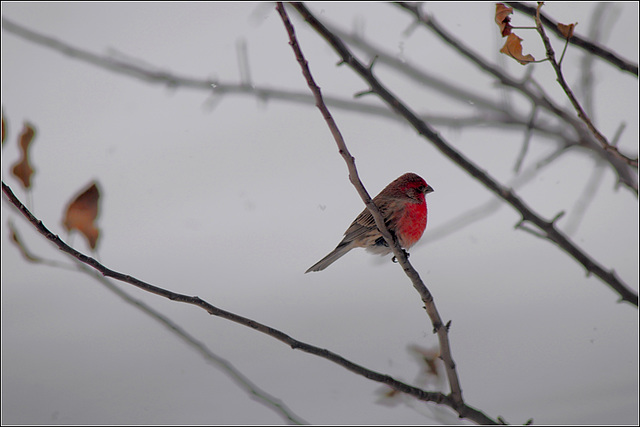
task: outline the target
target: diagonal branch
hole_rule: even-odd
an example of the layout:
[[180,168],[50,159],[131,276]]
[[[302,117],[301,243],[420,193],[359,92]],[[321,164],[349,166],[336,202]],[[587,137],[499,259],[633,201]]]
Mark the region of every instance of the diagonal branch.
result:
[[401,248],[396,238],[388,229],[378,208],[371,199],[359,177],[355,163],[337,126],[323,99],[320,89],[315,82],[296,38],[294,29],[282,3],[278,1],[277,9],[282,19],[290,38],[290,44],[300,65],[304,76],[316,100],[316,105],[321,112],[331,131],[339,150],[347,165],[349,172],[349,178],[374,218],[377,227],[403,268],[421,297],[439,340],[441,358],[443,359],[451,391],[450,397],[453,403],[453,408],[462,417],[466,417],[481,422],[484,415],[473,410],[464,403],[458,377],[452,357],[448,335],[449,324],[444,325],[435,305],[432,295],[423,282],[418,273],[409,262],[405,252]]
[[148,316],[160,324],[169,332],[200,354],[209,362],[225,373],[235,383],[253,399],[271,409],[283,418],[287,422],[298,425],[309,424],[293,412],[281,401],[260,388],[228,361],[214,353],[206,344],[200,341],[171,319],[141,300],[134,298],[97,271],[80,262],[76,261],[74,266],[60,263],[54,260],[50,260],[33,255],[22,242],[14,226],[10,223],[10,229],[13,240],[21,254],[30,262],[61,268],[83,273],[94,279],[125,302]]
[[[312,94],[258,85],[224,83],[206,78],[198,78],[176,74],[145,64],[122,55],[122,58],[115,58],[109,55],[100,55],[71,45],[63,41],[36,32],[2,17],[3,28],[9,32],[43,47],[57,51],[73,59],[79,60],[112,72],[152,84],[164,85],[169,87],[199,90],[221,97],[228,94],[252,96],[261,101],[277,100],[308,105],[315,104]],[[530,119],[502,107],[478,95],[458,89],[453,85],[406,63],[399,62],[389,53],[381,52],[379,48],[358,37],[346,38],[369,54],[379,55],[379,62],[384,62],[410,78],[439,90],[456,99],[472,100],[479,109],[477,113],[464,117],[459,115],[455,117],[420,114],[422,119],[436,125],[442,125],[456,128],[478,126],[494,126],[502,128],[506,126],[525,127],[529,128]],[[329,95],[325,95],[325,102],[330,106],[346,110],[404,122],[404,120],[384,107]],[[535,131],[557,141],[561,144],[576,146],[581,145],[581,141],[570,135],[565,125],[537,121],[534,125]],[[340,34],[346,34],[339,30],[335,30]],[[618,170],[618,176],[624,171]],[[213,101],[220,100],[214,97]]]
[[529,99],[533,104],[558,117],[575,131],[584,147],[594,151],[612,165],[618,176],[619,181],[633,191],[636,196],[638,195],[638,187],[637,176],[627,163],[611,152],[603,149],[580,119],[574,117],[573,113],[562,108],[554,103],[552,99],[538,87],[538,92],[534,91],[523,81],[519,81],[506,74],[502,70],[490,63],[466,46],[443,28],[433,17],[424,15],[420,12],[419,5],[413,3],[397,2],[397,6],[409,12],[417,21],[436,34],[448,44],[486,73],[492,75],[504,86],[513,88]]
[[[342,40],[371,56],[376,58],[378,63],[382,62],[413,80],[425,85],[454,99],[467,103],[471,103],[481,111],[492,110],[509,117],[514,114],[511,109],[500,105],[480,95],[458,87],[419,68],[376,46],[357,34],[351,34],[332,25],[327,25],[327,28]],[[444,33],[443,29],[431,19],[428,25],[446,42],[482,68],[500,79],[503,84],[521,92],[533,101],[534,111],[539,105],[540,97],[535,98],[532,92],[528,91],[525,85],[505,76],[498,77],[505,72],[483,62],[478,55],[474,54],[459,41]],[[613,152],[623,162],[637,168],[637,163],[613,149],[603,146],[607,150]],[[417,6],[399,2],[398,6],[402,7],[417,15]],[[621,162],[611,165],[618,170],[618,174],[626,175],[626,171],[621,171],[624,167]],[[589,149],[597,149],[598,146],[589,142],[584,144]],[[526,127],[528,136],[532,130],[530,121]],[[568,123],[573,127],[578,126],[578,121],[574,120]],[[562,121],[565,117],[555,113]],[[603,156],[602,150],[598,150],[600,155]],[[583,138],[587,134],[581,133]],[[632,180],[629,185],[633,187]]]
[[[2,190],[4,195],[33,226],[36,230],[60,249],[84,264],[98,271],[103,275],[137,287],[143,290],[163,297],[173,301],[180,302],[196,306],[205,310],[210,314],[243,325],[270,336],[288,345],[292,348],[321,357],[337,364],[350,371],[374,381],[387,385],[398,391],[409,394],[419,400],[440,403],[455,409],[455,403],[450,397],[438,392],[429,392],[396,380],[390,376],[368,369],[348,360],[337,354],[332,352],[295,339],[285,333],[253,320],[219,308],[198,297],[175,293],[143,281],[131,276],[108,268],[93,258],[83,254],[66,244],[60,237],[53,233],[37,218],[24,205],[15,195],[9,186],[2,181]],[[468,407],[469,411],[476,415],[485,424],[495,424],[496,422],[474,408]]]
[[332,33],[301,3],[293,3],[294,7],[309,24],[331,45],[341,58],[342,62],[349,66],[369,84],[372,90],[394,110],[408,121],[418,133],[430,141],[437,149],[499,197],[508,203],[522,215],[522,221],[530,222],[542,230],[544,237],[555,244],[581,264],[589,272],[597,276],[620,296],[621,301],[626,301],[637,307],[638,303],[638,295],[625,283],[618,278],[614,271],[608,271],[596,261],[583,251],[555,226],[554,222],[545,220],[522,201],[513,190],[505,187],[456,150],[426,123],[422,120],[401,101],[397,98],[373,75],[372,70],[360,62],[350,51],[343,42]]
[[[444,237],[454,233],[471,224],[481,220],[499,209],[504,205],[501,200],[493,198],[447,221],[438,227],[431,228],[428,235],[421,239],[415,246],[427,243],[431,243]],[[534,178],[538,171],[551,164],[563,154],[569,147],[561,147],[561,148],[537,161],[531,166],[518,175],[508,183],[509,187],[514,188],[519,188],[523,186]]]
[[[419,291],[424,302],[428,305],[433,305],[433,298],[402,250],[396,238],[391,234],[386,225],[383,217],[378,208],[372,200],[361,181],[359,177],[355,163],[355,159],[350,153],[338,127],[324,101],[320,89],[316,84],[296,38],[294,29],[290,21],[282,3],[278,2],[277,7],[290,38],[290,43],[303,74],[316,100],[316,105],[321,112],[336,142],[340,153],[346,162],[349,173],[349,178],[372,215],[379,230],[396,257],[401,263],[405,271]],[[441,320],[434,307],[435,316],[432,320],[435,330],[445,330],[445,341],[441,343],[441,347],[447,347],[442,349],[442,353],[450,353],[446,331]],[[461,392],[455,370],[452,370],[450,381],[453,395],[457,395],[457,399],[462,402]],[[445,364],[449,366],[455,366],[452,360],[445,360]]]

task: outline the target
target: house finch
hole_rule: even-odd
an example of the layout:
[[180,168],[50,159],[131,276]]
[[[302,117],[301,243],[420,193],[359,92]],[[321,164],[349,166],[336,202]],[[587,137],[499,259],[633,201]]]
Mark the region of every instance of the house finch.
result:
[[[425,194],[435,191],[421,177],[413,173],[406,173],[392,182],[375,197],[373,201],[380,211],[389,230],[397,237],[402,248],[407,249],[416,243],[421,237],[426,227],[427,221],[427,205],[425,199]],[[386,255],[392,252],[376,225],[372,215],[366,207],[356,218],[345,232],[343,239],[334,250],[317,263],[308,269],[305,273],[323,270],[352,249],[358,247],[363,247],[372,252],[382,255]]]

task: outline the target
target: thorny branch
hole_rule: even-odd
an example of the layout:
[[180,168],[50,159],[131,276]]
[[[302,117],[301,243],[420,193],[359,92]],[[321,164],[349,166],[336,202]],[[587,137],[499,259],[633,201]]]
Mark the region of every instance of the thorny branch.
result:
[[[57,235],[53,233],[45,226],[43,222],[34,216],[15,195],[9,186],[2,181],[2,190],[4,195],[33,226],[37,231],[63,251],[81,262],[98,271],[104,276],[135,286],[143,290],[177,302],[181,302],[199,307],[205,310],[210,314],[243,325],[270,336],[288,345],[292,348],[327,359],[345,368],[350,371],[374,381],[385,384],[394,389],[410,395],[419,400],[441,403],[454,409],[456,403],[448,396],[438,392],[429,392],[396,380],[390,376],[370,370],[352,362],[335,353],[295,339],[285,333],[253,320],[219,308],[198,297],[179,294],[143,281],[131,276],[108,268],[93,258],[83,254],[68,245]],[[493,420],[469,406],[469,411],[474,411],[484,416],[484,424],[497,424]]]
[[454,404],[453,409],[457,411],[461,417],[467,417],[478,422],[486,421],[485,415],[467,406],[462,397],[462,392],[452,356],[448,335],[448,326],[445,326],[438,312],[432,295],[425,285],[418,273],[409,262],[405,253],[401,248],[395,236],[390,233],[381,214],[367,192],[358,175],[355,160],[350,153],[342,136],[331,114],[323,100],[320,89],[315,82],[296,38],[294,29],[282,3],[278,2],[277,8],[289,35],[291,45],[309,87],[313,93],[316,100],[316,105],[321,112],[333,135],[339,150],[347,165],[349,172],[349,178],[374,218],[377,227],[403,268],[421,297],[439,340],[441,357],[444,363],[451,390],[450,397]]
[[416,114],[390,92],[373,74],[372,70],[366,66],[356,58],[342,41],[332,33],[301,3],[291,4],[300,14],[334,49],[343,61],[368,83],[373,91],[395,111],[402,116],[415,128],[418,133],[428,139],[441,152],[499,197],[508,203],[521,214],[523,220],[532,223],[541,230],[543,236],[548,240],[554,243],[581,264],[588,272],[597,276],[611,288],[619,294],[621,301],[626,301],[637,307],[638,303],[638,295],[625,283],[618,278],[614,271],[608,271],[571,241],[567,235],[559,230],[554,222],[545,220],[536,213],[519,198],[513,190],[505,187],[456,150],[426,123],[418,118]]

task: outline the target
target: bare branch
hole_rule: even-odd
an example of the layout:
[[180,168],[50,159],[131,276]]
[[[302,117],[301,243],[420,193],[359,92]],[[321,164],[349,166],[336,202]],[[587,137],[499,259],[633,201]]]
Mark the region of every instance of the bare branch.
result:
[[73,266],[33,255],[22,242],[15,227],[10,222],[10,228],[13,239],[21,253],[31,262],[74,271],[86,274],[97,281],[103,286],[127,303],[148,316],[160,324],[170,333],[176,336],[182,341],[199,353],[209,362],[224,372],[242,389],[252,398],[278,414],[287,422],[300,425],[307,423],[289,409],[283,402],[261,389],[243,374],[228,361],[217,355],[203,343],[190,334],[183,328],[172,320],[144,302],[131,296],[97,271],[76,260]]
[[[500,207],[504,206],[500,199],[493,198],[488,201],[457,216],[447,221],[438,227],[430,229],[428,236],[423,237],[416,245],[427,244],[443,238],[496,212]],[[533,179],[540,170],[549,165],[559,158],[562,153],[568,149],[568,147],[561,147],[561,148],[539,160],[509,182],[508,186],[515,189],[521,187]]]
[[[377,227],[403,268],[421,297],[439,340],[441,357],[445,363],[446,370],[451,392],[450,396],[454,404],[453,409],[457,411],[461,417],[466,417],[478,421],[487,417],[472,410],[463,403],[462,392],[452,356],[448,336],[448,327],[443,327],[443,323],[435,305],[432,295],[423,282],[418,273],[413,267],[393,234],[388,230],[383,217],[378,208],[370,197],[359,178],[354,158],[350,153],[342,136],[331,114],[323,100],[320,89],[315,82],[296,38],[294,29],[288,17],[283,4],[279,2],[277,8],[289,35],[291,45],[308,85],[317,101],[316,105],[321,112],[333,135],[340,153],[347,164],[350,180],[374,218]],[[366,69],[368,73],[372,72],[372,62]],[[302,5],[293,5],[297,8]]]
[[[245,79],[241,74],[241,83],[225,83],[215,80],[185,76],[166,71],[138,59],[119,53],[115,57],[111,55],[101,55],[75,47],[67,43],[25,28],[3,18],[4,28],[12,33],[46,48],[52,49],[70,57],[116,73],[137,79],[148,83],[180,88],[201,90],[212,95],[203,103],[206,108],[213,109],[220,103],[224,95],[250,95],[264,102],[275,100],[308,105],[312,105],[316,102],[312,94],[245,83]],[[448,126],[456,129],[473,126],[518,127],[531,127],[530,119],[477,94],[461,89],[446,81],[396,59],[392,54],[383,51],[358,36],[352,36],[348,40],[370,54],[377,52],[380,63],[385,63],[412,79],[465,103],[472,103],[478,112],[465,117],[458,115],[453,117],[430,114],[420,114],[421,119],[434,124]],[[324,99],[328,106],[403,122],[402,118],[385,107],[333,96],[324,95]],[[556,141],[563,146],[570,145],[580,145],[580,141],[571,136],[566,125],[537,120],[533,127],[536,132]],[[372,93],[369,89],[364,92]],[[346,34],[338,30],[340,34]]]
[[[177,302],[181,302],[202,308],[212,315],[243,325],[272,337],[295,349],[324,358],[341,366],[350,371],[374,381],[384,384],[423,401],[440,403],[455,409],[456,404],[449,396],[436,392],[429,392],[399,381],[387,375],[379,373],[356,364],[335,353],[295,339],[285,333],[253,320],[221,309],[196,296],[190,296],[173,292],[148,283],[126,274],[118,272],[108,268],[93,258],[83,254],[66,244],[60,237],[53,233],[37,218],[33,215],[15,195],[9,186],[2,181],[2,191],[5,196],[34,227],[41,234],[61,250],[81,262],[98,271],[104,276],[135,286],[143,290]],[[467,407],[469,412],[480,414],[487,424],[496,424],[492,420],[473,408]]]
[[637,307],[638,303],[638,295],[627,285],[584,252],[563,233],[555,227],[553,223],[545,220],[525,204],[512,190],[505,187],[456,150],[435,131],[389,91],[350,51],[345,44],[326,28],[303,4],[296,3],[292,4],[302,16],[334,49],[342,59],[346,63],[369,84],[374,91],[395,111],[406,119],[418,133],[430,141],[437,149],[499,197],[508,203],[521,214],[524,221],[528,221],[535,225],[543,231],[547,239],[554,243],[581,264],[588,271],[594,274],[620,295],[622,301],[626,301]]
[[[41,34],[2,18],[4,29],[27,40],[42,46],[59,52],[70,57],[116,73],[128,76],[149,83],[179,88],[202,90],[218,97],[208,100],[206,105],[210,108],[216,107],[221,95],[250,95],[262,101],[277,100],[308,105],[315,104],[312,94],[246,83],[251,81],[248,69],[242,71],[244,64],[248,64],[248,59],[240,60],[242,54],[238,52],[241,71],[240,79],[241,83],[225,83],[207,78],[185,76],[158,69],[152,65],[120,53],[115,57],[107,55],[100,55],[71,45],[65,42]],[[460,96],[469,96],[468,101],[483,107],[484,113],[467,117],[453,117],[425,115],[431,122],[450,126],[499,125],[526,125],[526,119],[502,110],[487,100],[483,101],[473,95],[464,93]],[[328,105],[345,110],[363,113],[398,121],[403,120],[384,107],[328,95],[324,99]],[[550,137],[557,137],[562,134],[562,128],[550,126],[536,126],[536,130]],[[433,82],[434,87],[452,86],[439,80]],[[500,114],[486,114],[487,109],[498,112]],[[383,56],[380,61],[387,61]]]
[[[584,126],[574,126],[574,119],[550,102],[546,96],[537,94],[523,84],[509,77],[454,40],[431,18],[422,17],[413,5],[399,4],[413,14],[419,22],[431,28],[445,40],[451,40],[452,46],[484,70],[496,76],[499,81],[506,85],[517,89],[531,99],[534,105],[538,105],[552,112],[556,112],[578,132],[579,139],[571,144],[580,144],[597,152],[617,171],[619,182],[630,188],[637,194],[637,178],[633,176],[628,166],[610,153],[601,149]],[[46,47],[57,50],[68,56],[85,61],[94,65],[149,82],[172,86],[179,85],[183,87],[201,89],[211,93],[211,80],[179,76],[156,70],[148,70],[138,65],[121,62],[73,47],[55,39],[40,34],[15,24],[2,17],[3,29]],[[226,85],[218,84],[215,90],[219,94],[229,93],[252,94],[262,99],[284,99],[288,101],[310,103],[312,97],[294,92],[262,88],[251,88],[241,85]],[[327,97],[327,101],[339,103],[340,108],[356,108],[354,103],[340,99]],[[360,103],[360,108],[371,114],[385,115],[380,108]],[[526,119],[513,120],[506,118],[496,118],[492,123],[498,123],[502,120],[509,125],[527,123]],[[453,121],[441,118],[446,125],[460,125],[461,121]],[[593,264],[588,258],[580,262],[589,270]],[[547,127],[543,132],[554,133],[554,127]],[[388,114],[384,117],[399,118],[397,114]],[[468,119],[469,124],[479,123],[476,119]]]
[[127,75],[144,81],[164,84],[167,86],[172,87],[178,84],[183,87],[203,89],[211,91],[211,85],[216,82],[209,80],[196,79],[187,77],[176,77],[166,72],[157,70],[150,70],[139,65],[121,61],[116,59],[98,55],[85,50],[74,47],[51,37],[40,34],[19,25],[3,17],[2,22],[3,29],[40,45],[45,46],[60,52],[66,55],[118,73]]
[[581,144],[586,148],[596,152],[611,164],[618,176],[619,181],[633,191],[637,197],[638,189],[637,175],[623,159],[608,150],[604,150],[601,145],[579,119],[575,118],[573,113],[566,110],[557,105],[544,93],[543,89],[538,86],[539,93],[532,91],[525,81],[519,81],[509,76],[499,68],[491,64],[469,48],[438,24],[434,17],[422,15],[417,5],[411,3],[397,2],[398,6],[409,12],[423,25],[436,34],[452,47],[482,70],[494,76],[504,86],[513,88],[529,99],[532,103],[558,117],[573,129],[579,137]]

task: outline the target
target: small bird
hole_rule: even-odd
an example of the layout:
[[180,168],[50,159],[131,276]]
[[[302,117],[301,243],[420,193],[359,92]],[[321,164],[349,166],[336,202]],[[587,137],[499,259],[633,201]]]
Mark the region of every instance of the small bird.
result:
[[[392,182],[379,193],[373,201],[380,211],[389,230],[397,237],[402,248],[408,249],[420,239],[426,227],[427,221],[427,205],[425,199],[425,195],[434,191],[421,177],[413,173],[406,173]],[[392,252],[376,225],[372,215],[366,207],[356,218],[345,232],[343,239],[333,251],[308,269],[305,273],[323,270],[352,249],[360,246],[371,252],[382,255],[386,255]]]

